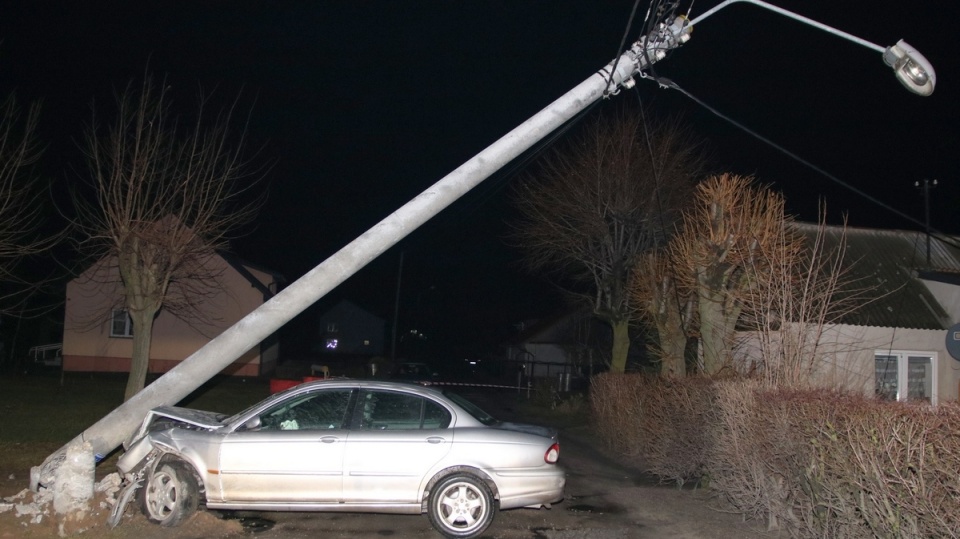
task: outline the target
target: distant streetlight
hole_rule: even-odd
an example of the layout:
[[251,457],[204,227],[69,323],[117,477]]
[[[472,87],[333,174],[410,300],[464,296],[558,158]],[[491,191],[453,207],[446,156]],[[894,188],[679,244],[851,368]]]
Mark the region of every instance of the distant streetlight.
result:
[[902,40],[891,46],[885,48],[850,34],[771,4],[758,0],[726,0],[692,20],[685,25],[684,32],[689,32],[693,27],[718,11],[733,3],[746,2],[775,12],[858,44],[881,53],[885,63],[893,69],[898,80],[910,91],[922,96],[928,96],[933,93],[936,81],[936,75],[932,66],[927,59],[914,48]]

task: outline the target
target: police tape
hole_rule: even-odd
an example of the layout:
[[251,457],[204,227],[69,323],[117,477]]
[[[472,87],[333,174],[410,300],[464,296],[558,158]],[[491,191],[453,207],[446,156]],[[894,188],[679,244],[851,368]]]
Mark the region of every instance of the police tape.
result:
[[452,382],[422,381],[420,385],[429,386],[443,386],[466,387],[491,388],[506,389],[516,390],[525,389],[525,386],[518,386],[514,385],[510,386],[506,385],[486,384]]

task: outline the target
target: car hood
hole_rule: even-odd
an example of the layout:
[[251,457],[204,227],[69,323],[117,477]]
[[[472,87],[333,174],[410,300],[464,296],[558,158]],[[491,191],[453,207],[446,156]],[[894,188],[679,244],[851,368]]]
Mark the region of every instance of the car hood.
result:
[[147,418],[148,420],[158,417],[164,417],[206,429],[219,429],[222,425],[221,421],[224,415],[212,412],[179,407],[171,406],[164,406],[153,409],[149,412]]
[[150,410],[145,417],[139,428],[124,444],[124,448],[129,448],[132,443],[141,438],[150,431],[150,427],[158,420],[169,419],[187,426],[207,430],[217,430],[223,426],[221,421],[225,416],[212,412],[172,406],[162,406]]
[[557,438],[558,434],[557,430],[552,428],[529,424],[509,422],[499,422],[491,426],[494,428],[532,434],[548,438],[555,439]]

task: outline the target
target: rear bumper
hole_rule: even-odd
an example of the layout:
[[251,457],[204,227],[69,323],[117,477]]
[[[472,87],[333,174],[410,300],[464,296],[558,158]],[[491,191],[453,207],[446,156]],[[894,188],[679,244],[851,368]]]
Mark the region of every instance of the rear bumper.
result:
[[548,468],[532,470],[512,470],[494,471],[492,475],[498,487],[500,509],[509,509],[523,507],[538,507],[558,502],[563,499],[566,480],[566,472],[558,466],[552,466]]

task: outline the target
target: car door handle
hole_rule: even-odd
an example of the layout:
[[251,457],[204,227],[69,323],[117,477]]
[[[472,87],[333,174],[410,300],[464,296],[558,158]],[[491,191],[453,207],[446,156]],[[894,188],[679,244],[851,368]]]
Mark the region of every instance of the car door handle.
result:
[[446,440],[442,437],[438,436],[431,436],[426,439],[428,443],[433,444],[437,444],[442,443]]
[[324,436],[319,440],[323,443],[329,444],[332,443],[339,441],[339,438],[335,436]]

